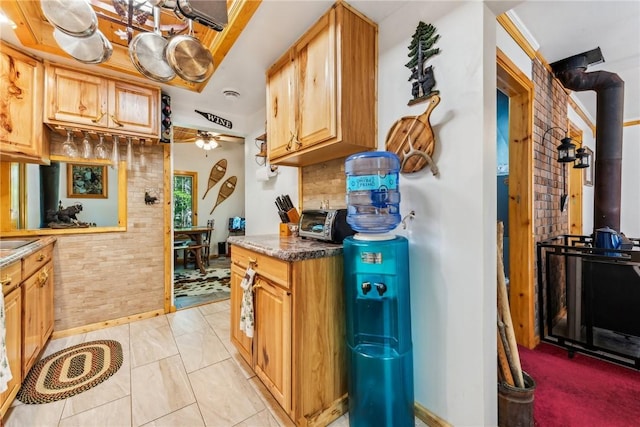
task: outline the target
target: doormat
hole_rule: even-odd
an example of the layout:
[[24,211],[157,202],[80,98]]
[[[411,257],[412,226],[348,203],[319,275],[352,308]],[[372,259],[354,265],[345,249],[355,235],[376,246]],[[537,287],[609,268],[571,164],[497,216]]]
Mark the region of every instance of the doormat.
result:
[[198,269],[190,270],[182,270],[174,273],[174,297],[188,297],[207,295],[215,293],[220,293],[221,299],[228,298],[230,294],[230,268],[208,268],[203,275]]
[[121,366],[123,362],[122,348],[119,342],[111,340],[98,340],[76,345],[52,354],[39,361],[31,368],[16,397],[20,401],[27,404],[37,404],[48,403],[68,398],[92,388],[113,375]]

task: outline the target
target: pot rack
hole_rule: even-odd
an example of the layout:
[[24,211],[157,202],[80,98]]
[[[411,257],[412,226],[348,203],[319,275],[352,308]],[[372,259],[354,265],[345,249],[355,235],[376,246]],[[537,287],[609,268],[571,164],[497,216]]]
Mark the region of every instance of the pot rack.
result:
[[[56,42],[65,52],[77,60],[87,64],[99,64],[107,62],[113,53],[113,46],[103,32],[112,33],[121,40],[126,41],[130,61],[142,76],[155,81],[164,83],[178,77],[190,83],[199,83],[207,81],[213,72],[213,57],[209,49],[196,36],[193,30],[193,20],[199,20],[196,12],[191,9],[189,14],[183,12],[176,3],[173,8],[150,0],[111,0],[109,6],[100,0],[100,4],[108,7],[107,13],[96,9],[91,1],[84,6],[76,8],[70,5],[68,10],[58,8],[54,5],[42,9],[46,17],[55,28],[54,37],[57,31]],[[161,27],[160,23],[163,9],[173,16],[173,25]],[[125,27],[114,30],[113,24],[101,29],[99,23],[101,19]],[[159,48],[158,39],[164,40],[163,48],[165,52],[159,55],[153,51]],[[104,54],[98,56],[92,55],[100,43]],[[81,22],[88,19],[96,24],[86,25],[86,30]],[[159,74],[155,75],[155,69],[164,69]],[[168,28],[167,37],[162,33]],[[220,32],[222,28],[213,28]],[[93,37],[96,32],[99,37]]]

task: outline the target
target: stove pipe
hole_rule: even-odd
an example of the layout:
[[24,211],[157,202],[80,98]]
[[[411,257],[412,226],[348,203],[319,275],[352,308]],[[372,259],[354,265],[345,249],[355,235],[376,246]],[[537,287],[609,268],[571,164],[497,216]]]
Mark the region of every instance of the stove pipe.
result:
[[595,163],[590,167],[595,167],[594,200],[594,231],[607,226],[620,232],[621,181],[623,122],[624,81],[617,74],[605,71],[585,72],[588,65],[604,62],[599,46],[598,48],[552,63],[551,67],[555,75],[565,88],[576,91],[595,90],[597,97]]

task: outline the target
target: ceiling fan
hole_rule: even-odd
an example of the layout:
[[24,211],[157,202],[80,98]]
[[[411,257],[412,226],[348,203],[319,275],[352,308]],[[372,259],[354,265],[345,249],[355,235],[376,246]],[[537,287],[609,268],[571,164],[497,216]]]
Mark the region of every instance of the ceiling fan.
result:
[[202,141],[203,146],[199,148],[209,149],[216,148],[209,146],[205,147],[205,141],[213,141],[217,144],[224,143],[244,143],[245,139],[246,138],[237,136],[210,131],[174,126],[173,129],[173,141],[176,143],[195,143],[200,146],[198,140]]

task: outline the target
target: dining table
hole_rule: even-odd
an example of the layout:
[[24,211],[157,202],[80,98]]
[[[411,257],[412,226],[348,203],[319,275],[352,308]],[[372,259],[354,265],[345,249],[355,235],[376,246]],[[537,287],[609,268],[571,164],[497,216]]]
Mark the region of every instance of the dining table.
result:
[[205,273],[205,269],[202,258],[202,251],[204,247],[204,238],[213,228],[206,226],[191,226],[193,227],[179,228],[174,228],[174,248],[179,249],[183,248],[175,246],[175,242],[182,236],[188,237],[192,242],[191,244],[185,244],[184,249],[195,250],[195,260],[197,268],[204,274]]

